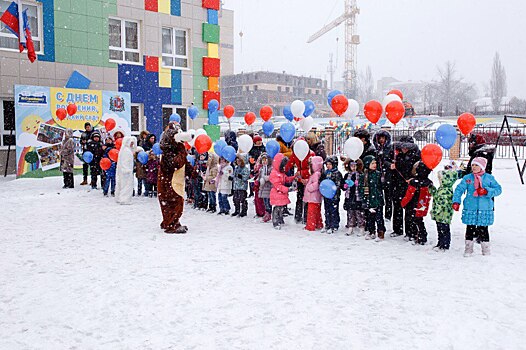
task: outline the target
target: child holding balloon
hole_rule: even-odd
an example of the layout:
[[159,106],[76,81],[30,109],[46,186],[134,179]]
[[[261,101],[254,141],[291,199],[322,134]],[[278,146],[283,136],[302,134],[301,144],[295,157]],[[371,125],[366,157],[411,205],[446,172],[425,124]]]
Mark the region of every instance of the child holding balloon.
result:
[[279,153],[273,158],[272,169],[269,179],[272,184],[272,188],[270,194],[270,204],[273,206],[272,217],[273,227],[279,231],[284,223],[284,212],[287,206],[290,202],[289,195],[290,187],[295,178],[294,176],[287,176],[285,172],[285,168],[288,162],[288,157],[283,156],[283,153]]
[[219,206],[219,211],[218,215],[228,215],[230,210],[230,205],[227,197],[231,194],[232,186],[232,181],[233,169],[229,161],[222,157],[221,156],[219,163],[219,170],[215,182],[217,185],[218,198]]
[[326,158],[325,165],[326,169],[321,179],[322,181],[326,179],[331,180],[336,186],[334,196],[326,196],[322,190],[322,195],[324,195],[325,217],[325,228],[321,231],[330,234],[334,233],[339,230],[340,217],[339,213],[340,193],[341,188],[343,188],[343,176],[338,169],[338,157],[334,156],[330,156]]
[[363,160],[365,170],[360,185],[360,194],[364,203],[366,222],[366,227],[368,232],[364,239],[369,240],[377,238],[377,241],[383,241],[386,230],[383,215],[383,210],[384,202],[381,178],[382,176],[381,172],[377,170],[377,163],[374,156],[368,154]]
[[148,156],[148,161],[145,167],[145,196],[153,197],[157,197],[157,191],[158,169],[160,164],[159,159],[153,152],[154,151],[149,151]]
[[113,197],[115,196],[116,176],[116,163],[109,158],[109,153],[114,147],[113,139],[109,135],[105,141],[103,148],[104,152],[103,159],[107,159],[106,164],[109,160],[110,164],[108,169],[103,169],[105,172],[105,182],[103,188],[103,195],[107,197],[110,190],[111,190],[111,196]]
[[363,191],[362,184],[363,186],[363,169],[364,165],[362,160],[358,159],[354,162],[349,159],[345,161],[344,166],[347,172],[344,178],[344,187],[345,193],[344,208],[347,212],[347,224],[346,226],[349,230],[347,235],[353,235],[357,230],[357,236],[363,236],[365,231],[365,217],[363,209],[362,193]]
[[91,162],[90,162],[91,186],[92,189],[97,189],[97,177],[101,174],[101,186],[104,186],[103,176],[102,175],[102,171],[99,163],[102,158],[104,153],[103,149],[103,145],[101,141],[101,136],[98,131],[94,131],[91,135],[91,139],[87,142],[87,150],[93,154],[93,158]]
[[323,229],[323,224],[321,214],[321,208],[322,196],[319,189],[320,179],[322,175],[323,165],[323,158],[319,156],[314,156],[309,159],[310,176],[309,176],[308,180],[301,180],[305,182],[305,189],[303,199],[303,201],[308,205],[305,231],[314,231],[317,229]]

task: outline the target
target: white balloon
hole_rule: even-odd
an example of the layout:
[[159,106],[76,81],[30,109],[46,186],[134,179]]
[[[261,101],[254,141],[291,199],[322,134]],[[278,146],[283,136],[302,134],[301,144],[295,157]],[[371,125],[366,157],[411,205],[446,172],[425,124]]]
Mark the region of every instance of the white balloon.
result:
[[195,137],[197,137],[204,134],[206,135],[207,133],[204,129],[200,128],[196,130],[195,133]]
[[363,143],[359,138],[355,137],[351,137],[345,142],[344,147],[344,151],[347,157],[353,160],[357,160],[361,155],[363,153],[364,147]]
[[192,135],[188,132],[180,132],[175,135],[175,140],[179,142],[187,142],[193,146],[193,144]]
[[252,149],[253,145],[253,140],[250,136],[245,134],[240,136],[238,142],[239,150],[243,153],[247,153]]
[[345,113],[342,115],[346,118],[350,119],[355,118],[358,114],[360,110],[360,108],[359,104],[356,100],[352,99],[348,99],[349,104],[347,109]]
[[311,130],[314,123],[314,119],[310,116],[305,118],[304,118],[299,121],[299,125],[301,129],[305,132],[309,132]]
[[386,96],[385,96],[382,102],[382,105],[384,112],[386,107],[390,102],[394,101],[398,101],[402,102],[402,101],[398,95],[394,94],[390,94]]
[[303,101],[299,100],[295,100],[291,105],[291,111],[294,117],[299,118],[303,117],[303,115],[305,111],[305,105]]
[[294,143],[293,148],[294,153],[299,160],[302,161],[306,158],[309,153],[310,150],[308,145],[306,141],[304,140],[299,140]]

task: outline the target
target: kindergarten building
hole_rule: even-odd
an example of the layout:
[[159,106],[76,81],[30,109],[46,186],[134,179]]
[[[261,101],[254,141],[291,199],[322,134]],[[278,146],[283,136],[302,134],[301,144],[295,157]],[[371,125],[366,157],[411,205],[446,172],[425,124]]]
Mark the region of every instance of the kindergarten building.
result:
[[[0,32],[0,171],[4,173],[8,145],[16,145],[15,120],[15,85],[125,92],[130,94],[130,106],[124,106],[131,111],[131,134],[137,134],[142,130],[147,130],[159,136],[173,113],[178,113],[182,118],[182,128],[197,128],[207,123],[207,104],[212,98],[220,101],[219,76],[233,74],[233,11],[223,9],[220,0],[22,0],[23,8],[27,10],[37,57],[34,63],[29,62],[26,53],[18,53],[18,39],[2,25]],[[191,124],[186,111],[193,104],[199,108],[199,116]],[[8,8],[12,0],[0,0],[0,15]],[[14,172],[15,159],[13,151],[10,156],[9,173]]]

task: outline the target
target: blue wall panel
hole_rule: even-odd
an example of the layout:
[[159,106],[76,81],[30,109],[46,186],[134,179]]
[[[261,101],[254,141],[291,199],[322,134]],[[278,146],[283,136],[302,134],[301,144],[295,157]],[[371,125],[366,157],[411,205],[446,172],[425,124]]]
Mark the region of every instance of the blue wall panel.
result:
[[171,100],[172,104],[178,104],[178,105],[182,104],[182,71],[178,70],[172,70],[171,73]]
[[181,16],[181,0],[171,0],[171,6],[170,11],[171,9],[171,15],[176,16]]
[[51,62],[55,62],[55,45],[54,22],[54,0],[36,0],[42,4],[43,8],[43,29],[44,51],[44,55],[38,55],[38,60]]

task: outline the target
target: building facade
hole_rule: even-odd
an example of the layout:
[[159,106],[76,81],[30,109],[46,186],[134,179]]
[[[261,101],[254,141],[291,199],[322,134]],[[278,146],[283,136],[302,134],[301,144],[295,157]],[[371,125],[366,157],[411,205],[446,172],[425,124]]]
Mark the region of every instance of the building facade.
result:
[[[17,141],[10,135],[14,125],[14,85],[34,85],[54,87],[65,87],[73,72],[77,71],[90,80],[89,89],[131,92],[132,134],[146,129],[159,136],[167,123],[171,114],[176,112],[182,116],[182,126],[197,128],[207,122],[207,104],[210,99],[220,99],[219,78],[221,70],[233,73],[233,12],[222,8],[221,0],[22,0],[23,8],[27,8],[38,60],[31,64],[25,54],[17,52],[18,39],[4,28],[0,34],[0,171],[5,164],[5,148]],[[192,123],[187,116],[187,108],[193,104],[200,109],[199,117]],[[0,0],[0,14],[4,12],[12,0]],[[223,54],[228,60],[220,59]]]
[[264,72],[259,72],[243,73],[239,74],[222,76],[221,83],[222,105],[233,105],[236,109],[236,116],[243,116],[246,112],[251,111],[257,113],[262,106],[268,105],[272,107],[275,115],[283,115],[283,107],[288,106],[293,100],[311,100],[316,104],[315,116],[319,116],[330,113],[327,106],[327,81],[322,79],[292,75],[284,73]]

